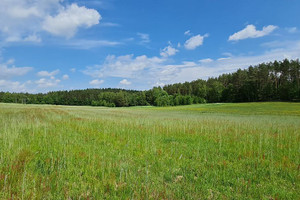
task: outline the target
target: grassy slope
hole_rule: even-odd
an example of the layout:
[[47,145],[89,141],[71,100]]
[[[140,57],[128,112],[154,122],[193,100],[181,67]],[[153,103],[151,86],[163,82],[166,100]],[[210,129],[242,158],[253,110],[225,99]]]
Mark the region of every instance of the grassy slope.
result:
[[244,103],[242,104],[212,104],[159,108],[151,107],[115,108],[77,107],[33,105],[0,104],[0,198],[29,199],[99,199],[105,197],[109,199],[149,199],[234,199],[250,198],[259,199],[299,199],[300,169],[300,103]]

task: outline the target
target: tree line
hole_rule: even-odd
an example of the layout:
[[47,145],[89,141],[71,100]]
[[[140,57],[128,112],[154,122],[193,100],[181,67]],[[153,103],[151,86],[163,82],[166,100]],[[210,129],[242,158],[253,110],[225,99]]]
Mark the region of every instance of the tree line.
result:
[[158,106],[170,106],[185,105],[212,102],[246,102],[269,101],[300,101],[300,64],[299,60],[286,60],[259,64],[256,66],[251,66],[244,70],[240,69],[233,73],[223,74],[217,77],[206,80],[199,79],[194,81],[167,85],[163,87],[155,87],[149,90],[142,91],[106,88],[108,89],[89,89],[81,90],[59,91],[35,94],[23,93],[0,92],[0,102],[11,103],[38,104],[71,105],[82,105],[101,106],[114,107],[137,106],[145,106],[149,105]]

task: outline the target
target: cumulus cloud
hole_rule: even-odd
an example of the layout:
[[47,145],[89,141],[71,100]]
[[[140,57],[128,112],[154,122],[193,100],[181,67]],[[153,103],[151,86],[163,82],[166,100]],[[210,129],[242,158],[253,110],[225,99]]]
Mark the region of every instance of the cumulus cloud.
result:
[[198,66],[193,62],[184,62],[178,65],[167,65],[168,60],[163,58],[153,57],[148,57],[144,55],[135,57],[133,55],[117,56],[111,56],[107,57],[105,62],[101,65],[96,65],[93,67],[88,67],[83,73],[90,76],[95,77],[117,77],[126,78],[119,83],[126,85],[129,85],[129,82],[127,78],[133,79],[140,84],[135,88],[137,89],[148,84],[153,85],[157,83],[163,84],[171,81],[175,81],[177,79],[173,79],[176,73],[179,73],[178,76],[180,76],[181,68],[192,67]]
[[131,85],[131,82],[126,79],[124,79],[120,81],[120,84],[125,85]]
[[54,16],[47,16],[43,24],[43,29],[49,32],[54,35],[63,36],[69,38],[73,36],[74,36],[77,31],[78,28],[83,27],[84,27],[88,28],[94,25],[98,24],[101,18],[100,14],[95,10],[93,9],[89,9],[85,7],[80,7],[76,4],[72,4],[72,5],[62,10],[61,10],[59,14],[53,17]]
[[[161,80],[165,79],[164,83],[171,83],[189,81],[194,80],[199,78],[206,79],[210,77],[215,77],[224,73],[230,73],[235,71],[239,68],[245,68],[265,62],[272,62],[275,60],[292,59],[296,59],[300,57],[300,41],[294,41],[294,44],[290,46],[285,46],[285,48],[275,48],[258,55],[249,55],[239,56],[231,55],[231,57],[223,58],[214,60],[210,60],[210,62],[199,63],[189,62],[185,62],[181,64],[164,66],[162,71],[157,76]],[[162,76],[160,75],[165,74]]]
[[0,31],[2,34],[4,41],[9,42],[13,42],[22,41],[27,38],[27,41],[32,38],[30,36],[41,30],[41,25],[46,15],[52,13],[56,10],[60,9],[61,5],[59,0],[39,0],[41,1],[35,0],[0,0],[0,19],[6,19],[4,20],[0,20]]
[[55,70],[51,72],[45,71],[41,71],[37,73],[38,76],[43,77],[52,77],[56,75],[61,71],[57,69],[58,70]]
[[34,69],[31,67],[17,67],[14,65],[14,61],[12,58],[5,63],[0,63],[0,91],[19,92],[27,92],[31,91],[26,86],[29,82],[22,83],[18,81],[14,81],[15,78],[26,75],[29,72]]
[[[39,79],[34,81],[29,80],[29,81],[19,81],[14,80],[21,76],[27,77],[28,72],[32,71],[34,69],[31,67],[17,67],[14,65],[14,61],[15,60],[11,59],[4,63],[0,63],[0,91],[19,92],[35,92],[48,91],[49,88],[54,88],[58,87],[61,80],[56,78],[55,79],[55,75],[59,73],[59,69],[51,72],[45,71],[41,71],[37,73],[37,75],[43,77]],[[68,78],[65,76],[63,76],[63,80],[64,79]]]
[[242,30],[237,32],[230,36],[228,40],[231,41],[236,41],[245,39],[250,38],[257,38],[262,37],[268,35],[274,31],[274,30],[278,28],[277,26],[272,25],[264,26],[262,30],[256,30],[256,27],[253,25],[248,25]]
[[173,56],[174,55],[178,52],[179,52],[179,50],[173,47],[171,46],[173,45],[170,45],[161,50],[160,55],[163,57]]
[[90,81],[89,84],[95,86],[99,87],[103,82],[104,84],[104,80],[95,79],[95,80]]
[[208,36],[207,34],[203,36],[202,36],[199,34],[190,38],[185,42],[184,47],[188,50],[193,50],[197,48],[197,47],[202,45],[205,37],[209,37]]
[[28,90],[26,89],[26,85],[24,82],[23,84],[17,81],[4,80],[0,80],[0,91],[18,92],[28,92]]
[[230,57],[215,59],[205,58],[207,59],[202,59],[196,62],[192,61],[186,61],[179,63],[172,64],[170,60],[156,57],[147,57],[146,55],[134,57],[133,55],[118,56],[109,56],[103,64],[87,68],[84,73],[93,77],[119,77],[126,80],[131,79],[135,84],[130,86],[136,89],[147,89],[153,86],[189,81],[201,78],[202,79],[206,79],[210,77],[215,77],[224,73],[230,73],[235,71],[239,68],[246,68],[250,66],[265,62],[270,62],[276,60],[282,60],[286,58],[291,59],[295,59],[300,57],[300,41],[295,41],[290,45],[281,46],[278,48],[273,48],[259,55],[246,55],[242,56],[230,54]]
[[49,78],[51,79],[43,78],[42,78],[34,82],[37,84],[37,87],[42,88],[44,88],[57,87],[61,81],[62,80],[56,79],[53,77]]
[[141,76],[146,71],[151,68],[154,68],[161,63],[163,63],[165,59],[164,58],[154,57],[150,57],[150,58],[145,55],[135,57],[131,53],[131,55],[118,56],[112,55],[107,56],[103,64],[87,67],[88,68],[83,71],[84,74],[89,75],[96,78],[107,77],[107,76],[112,77],[131,78]]
[[14,60],[10,60],[6,63],[0,63],[0,79],[7,79],[18,76],[22,76],[26,74],[34,68],[30,67],[16,67],[14,64]]
[[[80,27],[89,27],[98,23],[101,18],[100,14],[95,10],[84,7],[85,6],[80,7],[76,4],[74,4],[67,6],[60,0],[0,0],[0,20],[0,31],[0,40],[7,42],[41,42],[40,32],[47,31],[52,34],[67,37],[73,36]],[[67,31],[64,33],[61,31]]]

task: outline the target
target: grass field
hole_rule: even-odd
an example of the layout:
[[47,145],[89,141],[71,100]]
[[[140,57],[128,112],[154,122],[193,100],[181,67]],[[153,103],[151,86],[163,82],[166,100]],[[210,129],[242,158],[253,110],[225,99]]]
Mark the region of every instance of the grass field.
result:
[[300,199],[300,103],[270,103],[210,104],[161,108],[153,107],[113,108],[34,105],[0,104],[0,199]]

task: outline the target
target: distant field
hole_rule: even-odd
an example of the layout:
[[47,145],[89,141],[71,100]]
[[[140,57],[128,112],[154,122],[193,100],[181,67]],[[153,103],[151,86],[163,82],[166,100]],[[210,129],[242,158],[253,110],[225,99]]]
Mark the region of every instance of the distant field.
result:
[[300,103],[275,103],[208,104],[162,108],[152,107],[113,108],[7,104],[0,104],[0,199],[195,199],[300,199]]

